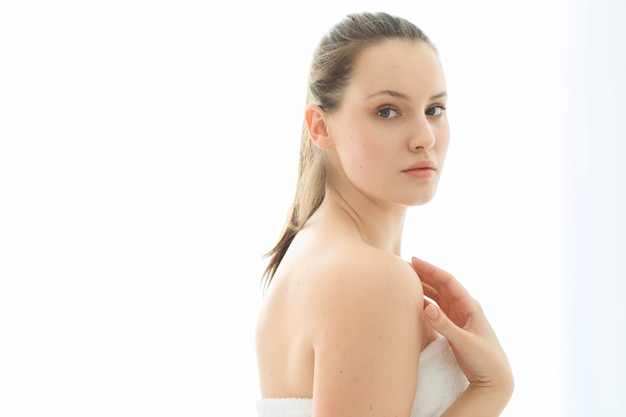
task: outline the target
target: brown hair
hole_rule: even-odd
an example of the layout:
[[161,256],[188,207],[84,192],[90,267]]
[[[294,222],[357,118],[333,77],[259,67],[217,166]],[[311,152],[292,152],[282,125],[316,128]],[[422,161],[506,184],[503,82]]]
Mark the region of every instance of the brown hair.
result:
[[[418,42],[423,41],[434,47],[429,39],[418,27],[404,19],[380,12],[352,14],[346,16],[329,31],[320,41],[313,55],[308,82],[307,105],[314,103],[330,113],[340,105],[343,94],[352,74],[354,64],[360,52],[369,46],[391,39],[404,39]],[[323,152],[313,145],[305,123],[302,130],[299,166],[296,193],[280,238],[275,247],[265,255],[271,258],[263,276],[262,283],[265,289],[269,285],[281,261],[294,238],[314,212],[318,209],[324,198],[326,177]]]

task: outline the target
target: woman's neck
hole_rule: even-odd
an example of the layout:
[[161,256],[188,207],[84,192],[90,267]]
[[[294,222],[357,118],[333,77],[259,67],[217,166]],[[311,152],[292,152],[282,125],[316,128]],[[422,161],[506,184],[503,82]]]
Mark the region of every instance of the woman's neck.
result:
[[402,234],[406,212],[406,207],[378,202],[359,192],[338,189],[332,186],[327,186],[324,201],[320,209],[338,216],[352,223],[363,241],[370,246],[401,256],[401,246]]

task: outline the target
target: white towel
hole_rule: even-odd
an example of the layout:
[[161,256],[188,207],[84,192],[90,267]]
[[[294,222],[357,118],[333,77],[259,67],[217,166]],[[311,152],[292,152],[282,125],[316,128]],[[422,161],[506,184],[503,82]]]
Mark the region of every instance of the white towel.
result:
[[411,417],[440,417],[446,410],[461,394],[467,387],[468,381],[457,363],[447,339],[439,337],[425,348],[420,356],[420,361],[417,388],[412,410]]
[[311,417],[312,413],[312,399],[308,398],[271,398],[269,399],[262,399],[257,402],[258,417]]

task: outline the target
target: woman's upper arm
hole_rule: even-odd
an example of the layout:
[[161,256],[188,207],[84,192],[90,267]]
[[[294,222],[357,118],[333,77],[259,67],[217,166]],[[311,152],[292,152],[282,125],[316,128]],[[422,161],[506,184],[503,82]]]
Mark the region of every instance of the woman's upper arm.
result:
[[410,267],[401,261],[384,257],[378,260],[376,256],[356,265],[340,264],[323,278],[320,292],[314,296],[319,299],[316,309],[317,316],[313,344],[315,354],[313,400],[313,417],[391,416],[409,417],[415,393],[423,325],[420,313],[422,306],[422,291],[420,283]]

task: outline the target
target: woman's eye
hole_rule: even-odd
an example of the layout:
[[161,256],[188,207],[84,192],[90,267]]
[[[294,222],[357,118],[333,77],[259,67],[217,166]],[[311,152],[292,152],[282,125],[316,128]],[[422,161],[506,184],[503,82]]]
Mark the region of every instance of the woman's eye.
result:
[[382,118],[386,119],[393,118],[398,116],[398,112],[395,109],[388,107],[381,109],[377,111],[377,115]]
[[434,106],[426,110],[426,114],[429,116],[438,116],[442,114],[445,109],[446,111],[446,107],[439,105],[435,106]]

